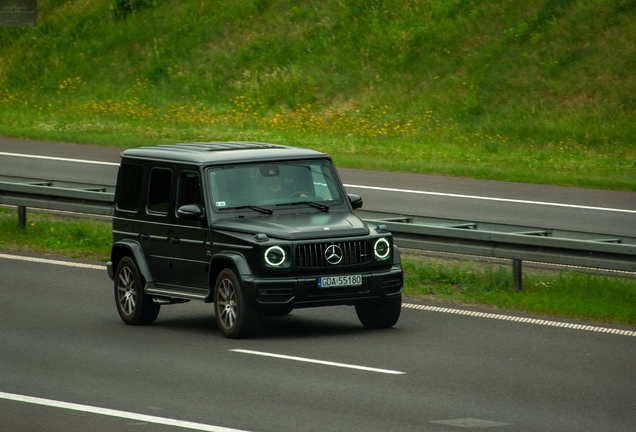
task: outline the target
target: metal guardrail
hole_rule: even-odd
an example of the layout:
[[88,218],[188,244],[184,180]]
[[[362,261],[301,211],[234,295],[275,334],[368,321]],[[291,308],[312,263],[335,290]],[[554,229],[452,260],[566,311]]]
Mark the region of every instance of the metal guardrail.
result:
[[512,225],[449,219],[366,211],[356,211],[357,215],[365,220],[384,225],[391,231],[398,246],[424,250],[462,254],[484,257],[510,259],[513,263],[513,285],[519,290],[522,285],[522,261],[528,261],[636,272],[636,238],[623,236],[610,236],[602,234]]
[[[471,255],[482,257],[511,259],[513,264],[513,285],[520,290],[522,285],[522,261],[529,261],[636,272],[636,238],[621,236],[610,236],[591,233],[501,224],[357,210],[356,213],[361,219],[386,226],[392,233],[397,246],[415,249]],[[0,203],[18,206],[18,215],[22,228],[26,225],[26,207],[103,215],[113,215],[114,187],[58,181],[0,176]]]
[[102,215],[113,215],[114,187],[110,186],[96,185],[58,181],[52,181],[30,178],[0,176],[0,204],[18,206],[18,213],[19,225],[24,228],[26,224],[26,207],[55,210]]

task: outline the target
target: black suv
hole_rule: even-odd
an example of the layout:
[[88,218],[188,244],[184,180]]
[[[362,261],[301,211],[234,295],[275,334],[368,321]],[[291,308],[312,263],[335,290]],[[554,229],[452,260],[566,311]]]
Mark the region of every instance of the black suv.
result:
[[362,199],[356,195],[347,195],[330,157],[320,152],[281,145],[245,142],[210,142],[137,148],[124,151],[117,179],[111,260],[107,265],[109,277],[113,280],[117,309],[123,321],[131,325],[151,324],[156,320],[161,306],[195,300],[214,303],[216,322],[225,336],[233,339],[255,335],[261,314],[286,314],[295,308],[336,305],[353,305],[362,324],[369,328],[392,327],[400,316],[403,276],[399,252],[385,226],[362,222],[352,211],[362,206]]

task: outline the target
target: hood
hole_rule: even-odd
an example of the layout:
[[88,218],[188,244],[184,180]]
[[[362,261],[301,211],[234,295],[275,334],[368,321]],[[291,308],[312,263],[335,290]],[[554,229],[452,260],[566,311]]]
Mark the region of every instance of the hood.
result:
[[330,212],[328,213],[297,213],[277,215],[264,215],[256,217],[251,217],[224,219],[217,221],[212,225],[212,229],[217,229],[242,232],[253,234],[263,233],[270,237],[290,240],[301,239],[314,239],[368,235],[369,231],[366,225],[356,216],[348,212]]

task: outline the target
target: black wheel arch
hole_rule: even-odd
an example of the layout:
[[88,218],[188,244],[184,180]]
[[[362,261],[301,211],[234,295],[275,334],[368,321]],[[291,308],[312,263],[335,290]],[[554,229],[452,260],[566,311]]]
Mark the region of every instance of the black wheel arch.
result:
[[122,258],[129,257],[134,260],[141,275],[146,285],[154,281],[140,244],[134,241],[128,240],[123,240],[113,244],[111,251],[111,258],[112,268],[116,269]]
[[217,279],[222,270],[226,268],[232,268],[240,279],[242,283],[244,279],[252,274],[248,261],[242,254],[232,251],[223,251],[213,256],[210,265],[209,277],[208,284],[210,288],[208,295],[205,300],[206,303],[210,303],[214,301],[213,298],[214,287]]

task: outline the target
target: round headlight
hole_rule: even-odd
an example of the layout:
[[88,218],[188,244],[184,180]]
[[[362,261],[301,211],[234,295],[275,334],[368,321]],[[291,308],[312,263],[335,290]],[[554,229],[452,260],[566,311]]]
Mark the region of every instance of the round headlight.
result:
[[277,246],[272,246],[265,251],[264,258],[267,264],[271,266],[276,267],[280,266],[284,263],[286,256],[285,251],[281,247]]
[[376,241],[374,246],[374,250],[376,258],[380,260],[384,260],[389,256],[390,252],[390,245],[389,241],[385,238],[381,238]]

